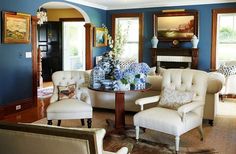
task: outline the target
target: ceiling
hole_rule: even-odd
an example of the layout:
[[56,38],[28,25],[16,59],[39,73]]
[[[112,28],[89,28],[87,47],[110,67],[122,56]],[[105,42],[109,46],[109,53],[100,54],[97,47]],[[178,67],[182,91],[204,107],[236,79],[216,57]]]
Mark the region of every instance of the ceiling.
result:
[[[178,6],[191,5],[208,4],[223,3],[236,2],[236,0],[64,0],[66,1],[81,4],[88,6],[89,6],[106,10],[124,9],[141,8],[159,7],[170,6]],[[71,6],[65,4],[67,3],[54,2],[50,2],[48,3],[43,5],[43,7],[48,8],[70,8]]]

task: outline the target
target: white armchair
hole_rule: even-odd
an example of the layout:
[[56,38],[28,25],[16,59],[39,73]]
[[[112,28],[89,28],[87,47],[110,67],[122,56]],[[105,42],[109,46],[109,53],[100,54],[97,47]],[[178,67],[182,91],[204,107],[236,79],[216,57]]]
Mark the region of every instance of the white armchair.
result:
[[[86,88],[84,88],[86,81],[84,71],[59,71],[54,73],[53,72],[52,79],[54,87],[53,94],[50,100],[50,103],[47,109],[47,114],[48,124],[52,126],[52,120],[58,120],[58,126],[60,126],[61,120],[68,119],[81,119],[81,122],[83,126],[84,124],[84,119],[87,119],[88,128],[91,128],[92,119],[92,108],[89,94],[88,93]],[[68,98],[59,99],[59,86],[62,87],[68,87],[66,86],[71,85],[74,84],[75,86],[74,92],[74,96],[72,98],[68,97]]]
[[146,128],[170,134],[175,136],[176,147],[176,151],[179,151],[179,144],[180,136],[185,133],[194,128],[199,127],[200,132],[203,140],[202,120],[203,118],[203,111],[205,102],[205,98],[207,87],[207,81],[208,77],[206,72],[196,70],[186,69],[168,69],[164,71],[162,85],[162,92],[165,87],[174,87],[174,90],[179,91],[185,92],[186,91],[190,91],[194,94],[191,102],[186,103],[175,110],[161,107],[157,106],[143,111],[145,104],[157,102],[161,99],[161,96],[155,96],[146,98],[138,99],[135,103],[141,106],[141,111],[134,115],[134,123],[136,130],[136,139],[139,140],[139,131],[140,127]]
[[236,95],[236,61],[227,61],[229,62],[225,62],[223,66],[222,64],[222,68],[221,66],[218,71],[219,72],[225,75],[225,80],[224,85],[221,91],[220,90],[220,94],[221,100],[225,100],[223,99],[229,97],[231,98],[234,98]]

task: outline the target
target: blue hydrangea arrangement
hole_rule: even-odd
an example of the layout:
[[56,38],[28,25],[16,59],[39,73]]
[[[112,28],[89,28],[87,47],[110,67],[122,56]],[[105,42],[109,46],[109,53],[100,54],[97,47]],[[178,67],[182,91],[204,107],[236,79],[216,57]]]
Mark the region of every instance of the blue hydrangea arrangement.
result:
[[145,63],[132,63],[129,68],[126,69],[122,71],[123,70],[116,68],[115,70],[114,68],[113,76],[115,80],[120,80],[124,85],[129,84],[135,88],[133,89],[141,89],[145,88],[146,80],[146,76],[149,71],[150,71],[150,67]]

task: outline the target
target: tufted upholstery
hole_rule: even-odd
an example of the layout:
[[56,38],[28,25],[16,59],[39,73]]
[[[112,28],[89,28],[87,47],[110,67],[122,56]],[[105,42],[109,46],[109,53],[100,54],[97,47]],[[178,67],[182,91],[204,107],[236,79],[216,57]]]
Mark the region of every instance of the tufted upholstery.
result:
[[173,87],[177,90],[186,91],[192,91],[196,94],[193,99],[190,103],[183,105],[176,110],[169,109],[160,107],[154,107],[143,111],[143,105],[146,104],[155,102],[159,101],[160,97],[156,96],[151,97],[147,98],[143,98],[136,101],[135,103],[141,106],[142,111],[135,114],[134,119],[134,124],[136,127],[136,139],[140,138],[139,137],[139,127],[143,127],[173,135],[175,136],[176,142],[176,151],[180,150],[179,149],[179,137],[184,133],[194,128],[199,127],[202,135],[202,123],[206,92],[207,90],[207,86],[208,76],[206,72],[201,71],[197,70],[185,69],[168,69],[164,71],[162,83],[162,89],[165,87]]
[[[59,71],[54,73],[53,72],[52,79],[54,88],[53,93],[53,94],[50,100],[50,104],[47,109],[47,119],[49,120],[58,119],[56,120],[67,119],[88,119],[92,118],[92,109],[90,97],[87,91],[87,88],[88,78],[85,71]],[[66,86],[71,84],[76,84],[78,89],[77,90],[77,94],[76,92],[77,99],[65,99],[58,101],[58,87],[56,86]]]
[[[226,76],[225,75],[225,80],[224,85],[221,91],[220,92],[220,93],[222,97],[222,99],[229,97],[233,97],[231,96],[235,97],[236,93],[236,75],[234,72],[233,74]],[[236,61],[228,61],[227,63],[226,61],[224,65],[227,67],[231,67],[234,66],[234,70],[235,69],[236,63]],[[232,71],[235,72],[235,71],[236,70]]]

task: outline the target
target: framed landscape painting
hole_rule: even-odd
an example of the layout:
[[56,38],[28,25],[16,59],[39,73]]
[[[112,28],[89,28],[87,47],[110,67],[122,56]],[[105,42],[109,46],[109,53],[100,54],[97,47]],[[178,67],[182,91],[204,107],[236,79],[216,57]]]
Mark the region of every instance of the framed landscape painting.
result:
[[102,47],[107,46],[107,36],[105,28],[94,28],[94,46],[97,47]]
[[27,14],[11,12],[2,12],[2,34],[2,42],[5,43],[29,43],[30,41],[30,26],[31,16]]
[[190,41],[193,35],[199,36],[198,35],[198,12],[196,11],[185,11],[181,12],[160,12],[155,14],[154,17],[154,32],[158,38],[159,40],[166,41],[178,40],[181,41]]

